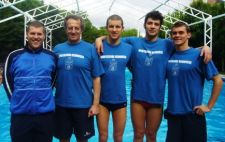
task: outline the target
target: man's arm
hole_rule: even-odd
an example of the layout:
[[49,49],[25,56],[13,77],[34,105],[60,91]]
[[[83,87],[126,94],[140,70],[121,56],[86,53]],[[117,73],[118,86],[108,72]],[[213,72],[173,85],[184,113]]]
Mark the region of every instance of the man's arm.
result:
[[97,115],[99,112],[99,107],[100,93],[101,88],[100,77],[97,77],[93,79],[93,90],[94,96],[93,103],[89,111],[88,115],[89,117],[95,115]]
[[212,81],[213,79],[213,86],[210,99],[209,100],[208,105],[207,105],[210,110],[212,109],[215,103],[216,102],[222,88],[223,82],[219,74],[217,75],[214,77],[213,77]]
[[201,55],[199,56],[204,56],[204,63],[207,64],[212,58],[212,52],[210,47],[205,45],[205,46],[198,47],[201,48]]
[[10,74],[10,69],[12,61],[12,59],[14,55],[11,54],[14,52],[11,52],[8,56],[6,60],[3,72],[3,85],[9,100],[11,99],[12,93],[14,88],[13,87],[14,82],[13,79],[11,72]]
[[213,86],[210,98],[206,107],[205,105],[197,106],[193,109],[197,111],[195,112],[200,115],[202,115],[207,112],[211,111],[211,110],[216,102],[222,88],[223,81],[222,80],[219,74],[217,75],[212,78],[213,82]]
[[96,46],[98,54],[104,53],[103,52],[103,45],[102,41],[105,39],[106,39],[107,36],[102,36],[97,38],[96,38],[95,42],[95,46]]

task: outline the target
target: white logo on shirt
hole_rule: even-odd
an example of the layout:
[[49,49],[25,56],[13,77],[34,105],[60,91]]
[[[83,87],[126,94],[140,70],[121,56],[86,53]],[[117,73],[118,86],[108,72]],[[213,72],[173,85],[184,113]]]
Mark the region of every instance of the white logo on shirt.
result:
[[184,64],[191,65],[192,63],[192,61],[188,60],[168,60],[168,63],[172,63],[172,74],[173,76],[177,76],[179,74],[179,70],[180,70],[179,64]]
[[173,76],[177,76],[179,73],[179,65],[180,64],[176,63],[172,66],[172,74]]
[[167,62],[172,63],[186,64],[192,64],[192,61],[186,60],[170,60]]
[[112,61],[110,63],[108,70],[111,71],[116,71],[117,69],[117,61],[114,59],[112,59]]
[[138,52],[142,53],[155,54],[163,54],[163,51],[153,51],[141,49],[139,49]]
[[65,61],[65,69],[67,70],[71,70],[73,67],[73,62],[74,62],[72,57],[70,56],[66,58]]
[[145,65],[147,66],[151,66],[153,62],[153,58],[154,60],[153,56],[149,56],[148,58],[148,55],[145,59]]
[[99,58],[104,59],[112,59],[110,58],[115,59],[113,58],[118,59],[124,59],[128,58],[124,55],[103,55]]
[[60,53],[59,58],[66,57],[75,57],[84,59],[84,56],[79,54],[70,54],[66,53],[68,54],[61,54]]

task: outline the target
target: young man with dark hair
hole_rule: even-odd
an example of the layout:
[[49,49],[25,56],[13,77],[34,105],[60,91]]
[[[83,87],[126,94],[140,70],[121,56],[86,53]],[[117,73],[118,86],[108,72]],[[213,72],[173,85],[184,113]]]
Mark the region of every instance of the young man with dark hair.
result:
[[10,101],[11,121],[10,133],[12,142],[51,142],[53,137],[53,113],[55,109],[55,106],[52,88],[55,80],[55,74],[56,68],[57,58],[55,54],[45,49],[43,49],[42,45],[45,38],[45,29],[43,24],[38,21],[31,21],[27,26],[27,44],[24,48],[16,50],[10,53],[6,60],[4,72],[4,86]]
[[[123,41],[132,45],[134,49],[131,61],[131,65],[130,69],[132,73],[132,77],[131,102],[131,114],[132,122],[134,130],[134,142],[142,142],[145,134],[148,142],[155,142],[158,129],[160,125],[163,113],[163,106],[165,93],[166,77],[165,79],[166,71],[166,65],[168,60],[174,49],[174,46],[171,40],[167,39],[162,39],[158,37],[159,32],[163,21],[163,17],[161,13],[157,11],[152,11],[147,13],[145,17],[144,24],[145,31],[146,33],[145,38],[129,37],[122,39]],[[103,47],[99,44],[103,37],[96,40],[96,45],[100,53]]]
[[99,113],[99,109],[100,83],[100,77],[104,72],[101,62],[94,46],[91,44],[81,40],[81,35],[83,30],[83,19],[79,16],[74,15],[70,15],[65,18],[64,23],[65,30],[67,35],[68,41],[57,45],[54,49],[54,51],[58,56],[57,73],[56,90],[55,99],[56,105],[55,118],[55,136],[62,142],[69,142],[72,134],[74,133],[78,142],[86,142],[91,137],[95,134],[94,129],[94,115],[97,115]]
[[[167,108],[165,112],[165,118],[167,119],[168,127],[166,142],[171,142],[207,142],[207,134],[205,114],[211,110],[216,102],[222,88],[222,80],[212,60],[209,61],[209,63],[205,64],[202,57],[200,57],[200,49],[191,47],[189,45],[189,41],[191,34],[189,26],[182,22],[176,22],[171,29],[171,36],[173,40],[176,50],[174,54],[169,59],[166,71],[168,80],[168,103]],[[213,81],[213,85],[211,95],[207,105],[202,105],[204,83],[205,79]]]

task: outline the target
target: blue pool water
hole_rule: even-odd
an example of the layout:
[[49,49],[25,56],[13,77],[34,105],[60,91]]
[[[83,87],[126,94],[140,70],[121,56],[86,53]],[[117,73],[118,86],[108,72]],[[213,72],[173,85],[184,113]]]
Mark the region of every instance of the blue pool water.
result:
[[[210,113],[207,113],[207,117],[208,137],[208,142],[225,142],[225,85],[223,85],[223,88],[220,96],[216,104],[213,109]],[[0,84],[0,142],[10,142],[9,128],[10,126],[9,120],[10,120],[9,104],[4,90],[2,86]],[[123,139],[124,142],[132,142],[133,134],[132,124],[131,123],[129,109],[129,94],[128,96],[128,101],[127,122],[125,131]],[[166,120],[163,119],[158,133],[157,140],[159,142],[164,142],[165,140],[167,127],[166,124]],[[204,92],[204,100],[205,104],[207,102],[210,95],[210,90],[212,87],[212,82],[206,82]],[[109,142],[113,142],[112,137],[112,129],[113,131],[112,123],[110,123],[109,130]],[[95,136],[88,141],[90,142],[96,142],[98,141],[97,128],[96,126],[96,136]],[[127,74],[127,92],[130,92],[130,86],[129,82],[130,78],[130,74]],[[74,136],[71,141],[75,141]],[[56,138],[55,140],[54,138],[53,142],[57,142]]]

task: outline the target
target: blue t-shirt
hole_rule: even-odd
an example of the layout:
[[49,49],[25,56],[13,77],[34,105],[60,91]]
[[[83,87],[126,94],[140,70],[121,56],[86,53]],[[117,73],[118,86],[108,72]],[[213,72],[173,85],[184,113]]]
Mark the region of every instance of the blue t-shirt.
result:
[[55,100],[57,105],[64,107],[77,108],[87,108],[91,106],[93,102],[93,95],[92,91],[93,87],[93,78],[101,76],[104,72],[101,62],[94,46],[86,42],[81,40],[79,43],[73,44],[66,42],[56,45],[54,51],[58,56],[57,72],[56,91]]
[[121,42],[120,43],[120,44],[114,46],[109,44],[105,39],[103,42],[104,49],[104,53],[101,56],[101,61],[105,70],[105,74],[102,76],[101,81],[101,97],[100,101],[106,103],[111,103],[113,104],[122,103],[127,101],[126,97],[125,80],[125,70],[130,60],[130,59],[132,52],[132,48],[133,47],[128,44]]
[[202,104],[203,94],[204,82],[205,78],[208,80],[213,79],[211,78],[219,73],[211,60],[208,64],[204,64],[202,57],[200,57],[200,49],[190,48],[188,49],[184,51],[176,51],[171,57],[168,61],[167,69],[168,87],[168,103],[167,110],[169,113],[176,114],[185,114],[193,112],[194,107]]
[[133,46],[134,50],[131,61],[131,70],[133,77],[132,86],[132,90],[131,92],[133,101],[134,100],[145,101],[145,102],[157,104],[163,104],[164,100],[165,92],[166,77],[165,79],[166,72],[166,68],[167,62],[174,48],[172,41],[168,39],[162,39],[158,38],[156,41],[152,42],[149,41],[144,38],[141,38],[131,37],[129,38],[124,38],[123,41],[127,42]]

